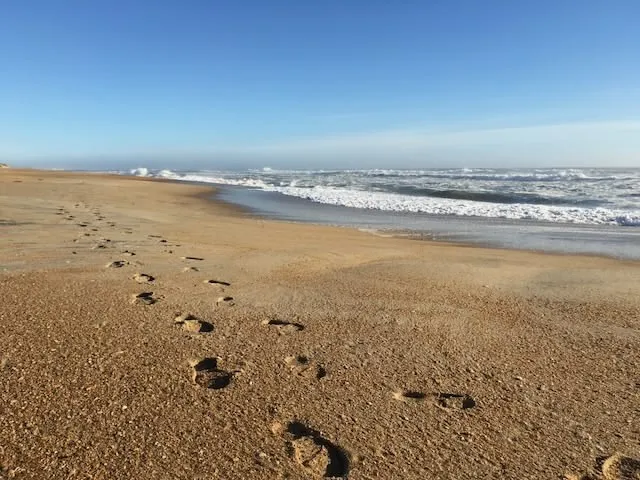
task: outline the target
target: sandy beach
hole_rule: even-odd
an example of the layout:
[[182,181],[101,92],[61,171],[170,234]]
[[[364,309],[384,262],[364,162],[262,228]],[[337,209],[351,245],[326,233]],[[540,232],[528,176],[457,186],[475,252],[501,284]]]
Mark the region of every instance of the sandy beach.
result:
[[136,178],[89,174],[1,169],[0,184],[0,478],[35,479],[308,479],[329,477],[359,479],[639,479],[640,470],[640,262],[470,247],[377,236],[352,229],[266,221],[210,199],[212,188]]

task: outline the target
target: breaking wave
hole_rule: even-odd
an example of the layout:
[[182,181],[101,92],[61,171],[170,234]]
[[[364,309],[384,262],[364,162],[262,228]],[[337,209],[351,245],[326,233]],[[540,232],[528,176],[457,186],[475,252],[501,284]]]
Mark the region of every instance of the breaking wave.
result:
[[254,188],[325,204],[364,209],[444,215],[514,219],[587,224],[604,224],[640,227],[640,203],[631,209],[621,208],[615,202],[617,189],[640,189],[640,171],[570,170],[546,170],[506,171],[483,169],[427,170],[391,170],[311,171],[276,170],[268,168],[241,173],[220,171],[178,172],[170,170],[151,170],[141,167],[128,171],[131,175]]

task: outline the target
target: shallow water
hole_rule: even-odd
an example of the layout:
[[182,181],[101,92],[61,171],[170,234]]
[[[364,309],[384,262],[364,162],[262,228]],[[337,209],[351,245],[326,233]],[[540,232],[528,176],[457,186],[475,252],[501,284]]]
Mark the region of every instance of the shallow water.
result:
[[218,199],[243,207],[256,214],[275,219],[352,227],[380,232],[401,233],[442,241],[458,242],[507,248],[576,254],[593,254],[628,259],[640,259],[640,229],[605,225],[572,224],[523,220],[433,215],[408,212],[390,212],[322,204],[273,192],[242,187],[219,185]]

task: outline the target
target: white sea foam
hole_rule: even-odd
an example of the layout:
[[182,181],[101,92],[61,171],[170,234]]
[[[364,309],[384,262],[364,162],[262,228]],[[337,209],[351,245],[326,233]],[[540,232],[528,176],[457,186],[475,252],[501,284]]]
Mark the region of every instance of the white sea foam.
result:
[[[262,188],[266,189],[271,186],[260,180],[248,178],[232,179],[219,176],[211,176],[196,174],[179,174],[167,169],[156,172],[153,176],[163,178],[183,181],[209,183],[257,188]],[[136,174],[139,176],[146,176],[150,173],[144,172],[148,169],[135,169],[144,171],[140,174]]]
[[129,174],[136,176],[140,176],[144,177],[149,176],[149,170],[144,167],[141,167],[130,170]]
[[[128,173],[140,176],[154,176],[184,181],[199,182],[255,188],[300,198],[319,203],[363,209],[373,209],[386,211],[422,213],[436,215],[516,219],[568,223],[591,224],[607,224],[625,226],[640,226],[640,209],[628,209],[598,207],[586,207],[525,203],[496,203],[480,201],[404,194],[385,191],[376,191],[369,181],[377,176],[393,177],[397,179],[387,185],[421,185],[426,176],[429,182],[442,182],[438,178],[453,179],[454,185],[465,185],[467,181],[485,182],[502,181],[516,184],[526,191],[533,181],[539,182],[534,189],[544,188],[548,197],[555,195],[548,183],[562,180],[568,182],[580,182],[584,180],[596,183],[626,177],[613,175],[605,175],[599,172],[568,170],[513,172],[504,172],[481,169],[447,170],[415,170],[411,171],[393,170],[345,171],[280,171],[270,170],[253,171],[248,175],[226,172],[210,172],[176,173],[170,170],[152,172],[145,168],[137,168]],[[397,178],[418,177],[417,180],[403,180]],[[563,196],[564,188],[556,187]]]
[[586,208],[523,204],[507,204],[436,198],[411,196],[380,192],[362,191],[318,186],[313,188],[279,187],[269,187],[268,190],[275,191],[283,194],[307,199],[315,202],[356,208],[373,209],[388,211],[423,213],[437,215],[446,215],[533,220],[570,223],[601,224],[615,224],[627,226],[640,226],[640,211],[635,216],[624,212],[618,212],[603,208]]
[[637,215],[633,216],[628,214],[624,214],[616,217],[616,223],[622,226],[640,226],[640,215]]

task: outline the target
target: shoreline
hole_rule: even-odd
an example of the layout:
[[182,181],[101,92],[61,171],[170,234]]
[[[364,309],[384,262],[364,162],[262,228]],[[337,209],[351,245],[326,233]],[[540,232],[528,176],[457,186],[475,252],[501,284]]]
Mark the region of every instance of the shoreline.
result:
[[[267,221],[283,222],[295,225],[313,225],[321,227],[345,228],[384,238],[416,240],[434,245],[503,250],[545,255],[601,258],[627,262],[640,262],[640,228],[634,231],[633,227],[583,225],[579,224],[485,218],[459,216],[445,217],[418,214],[365,210],[321,204],[280,194],[250,189],[245,187],[194,181],[186,181],[169,178],[139,176],[87,171],[11,169],[15,171],[36,172],[46,172],[104,176],[118,178],[129,178],[141,181],[189,185],[211,189],[194,195],[204,200],[212,202],[221,208],[225,208],[230,215]],[[374,227],[360,226],[355,222],[343,219],[344,213],[334,215],[330,221],[322,220],[312,214],[295,212],[296,218],[288,218],[291,213],[287,209],[269,212],[261,210],[260,204],[254,200],[247,202],[243,196],[232,195],[224,198],[227,191],[255,191],[259,196],[265,193],[281,197],[281,203],[293,202],[319,209],[336,209],[350,212],[357,217],[363,213],[392,217],[396,216],[419,217],[423,216],[435,221],[428,231],[425,227],[396,228],[391,220],[384,226]],[[573,238],[558,247],[546,239],[536,242],[526,239],[527,234],[508,243],[498,238],[475,233],[468,234],[472,226],[491,229],[494,225],[512,228],[516,230],[529,229],[549,229],[559,232],[578,228],[577,239]],[[615,234],[614,243],[624,242],[624,246],[618,248],[617,252],[606,252],[602,245],[611,242],[610,238],[599,238],[580,237],[580,231],[592,229],[605,235]],[[460,224],[465,232],[455,231],[442,234],[451,224]],[[581,247],[585,240],[595,245]],[[505,238],[514,233],[513,229],[505,234]]]
[[[328,225],[351,228],[381,236],[390,236],[431,242],[431,243],[543,253],[557,255],[582,255],[640,262],[640,230],[616,230],[627,227],[597,226],[478,218],[474,217],[441,217],[419,214],[364,210],[320,204],[279,194],[222,185],[216,185],[216,194],[211,198],[239,207],[241,212],[268,220],[285,221],[300,224]],[[559,235],[567,236],[570,230],[576,236],[561,241]],[[403,226],[403,222],[413,220],[412,224]],[[497,234],[495,229],[501,229],[505,233]],[[367,221],[379,222],[368,226]],[[616,244],[616,249],[611,248],[611,243]]]
[[[561,255],[380,237],[354,229],[266,220],[242,214],[236,208],[210,199],[212,187],[117,176],[3,169],[0,173],[0,317],[3,326],[0,353],[0,478],[107,478],[320,479],[329,475],[347,479],[554,478],[598,473],[612,479],[618,465],[638,456],[637,395],[633,383],[640,364],[636,354],[640,346],[640,263],[592,256]],[[597,464],[598,457],[609,457],[605,473]]]
[[[536,255],[564,256],[582,258],[595,258],[612,260],[622,262],[640,263],[640,255],[627,257],[604,253],[586,252],[576,252],[505,246],[490,241],[457,240],[453,238],[445,239],[437,238],[437,234],[426,231],[408,229],[398,230],[379,228],[362,228],[352,224],[334,224],[302,219],[290,220],[276,214],[262,213],[254,206],[249,205],[222,198],[227,190],[246,190],[246,187],[231,187],[227,185],[190,181],[183,181],[174,179],[157,177],[145,177],[112,173],[81,171],[25,169],[8,168],[4,170],[31,175],[53,173],[61,176],[70,175],[87,175],[91,177],[102,177],[115,179],[129,179],[133,181],[154,182],[188,186],[205,189],[189,195],[206,203],[214,204],[217,211],[225,213],[232,217],[251,219],[269,222],[283,223],[291,225],[308,226],[314,226],[322,228],[335,228],[357,232],[376,237],[418,241],[435,246],[445,247],[449,246],[453,247],[511,252],[518,252]],[[536,221],[535,224],[559,229],[572,227],[572,224],[542,224]],[[465,217],[453,217],[442,221],[450,220],[464,222],[470,219]],[[285,196],[285,200],[306,203],[306,200],[298,199]],[[423,234],[432,238],[420,238]],[[320,209],[327,206],[320,204]]]

